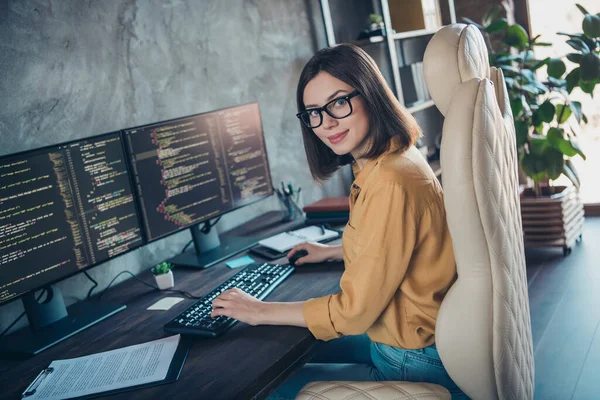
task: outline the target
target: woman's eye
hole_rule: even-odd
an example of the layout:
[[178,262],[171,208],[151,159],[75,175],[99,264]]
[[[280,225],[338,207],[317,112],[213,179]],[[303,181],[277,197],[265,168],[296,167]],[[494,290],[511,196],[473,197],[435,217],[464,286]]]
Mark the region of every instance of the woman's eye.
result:
[[309,116],[312,118],[318,118],[319,116],[319,112],[316,110],[313,110],[309,111]]
[[341,99],[337,99],[334,104],[335,107],[343,107],[347,104],[347,100],[344,98],[339,98]]

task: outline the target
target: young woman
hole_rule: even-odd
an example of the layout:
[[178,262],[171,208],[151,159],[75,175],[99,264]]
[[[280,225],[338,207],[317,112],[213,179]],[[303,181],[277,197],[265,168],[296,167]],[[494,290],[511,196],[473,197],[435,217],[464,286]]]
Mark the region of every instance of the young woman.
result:
[[341,246],[303,243],[290,250],[288,258],[301,249],[309,252],[296,263],[314,263],[337,259],[344,261],[345,270],[341,278],[339,293],[296,303],[262,302],[238,289],[230,289],[213,301],[213,316],[225,315],[252,325],[268,324],[307,327],[316,338],[326,341],[315,358],[287,381],[274,393],[273,398],[292,398],[309,381],[346,380],[356,381],[385,380],[425,381],[444,385],[457,398],[464,395],[447,374],[435,346],[435,323],[441,302],[456,277],[455,261],[446,220],[441,186],[430,167],[413,144],[421,133],[413,117],[400,105],[387,85],[374,61],[360,47],[344,44],[321,50],[310,60],[302,71],[297,91],[297,101],[305,148],[311,172],[316,181],[326,179],[343,165],[351,163],[355,176],[350,192],[350,219],[344,230]]

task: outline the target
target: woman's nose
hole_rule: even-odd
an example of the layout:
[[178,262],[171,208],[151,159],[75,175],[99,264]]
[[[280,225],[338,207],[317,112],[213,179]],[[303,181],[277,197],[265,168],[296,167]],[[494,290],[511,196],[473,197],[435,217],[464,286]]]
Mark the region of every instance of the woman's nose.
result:
[[322,125],[324,129],[330,129],[337,126],[338,125],[338,121],[325,112],[322,113],[323,117],[323,120]]

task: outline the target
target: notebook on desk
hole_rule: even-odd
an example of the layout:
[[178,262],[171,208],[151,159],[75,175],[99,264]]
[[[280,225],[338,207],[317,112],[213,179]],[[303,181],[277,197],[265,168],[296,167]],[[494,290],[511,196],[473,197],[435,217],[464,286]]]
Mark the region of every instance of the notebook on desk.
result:
[[339,237],[339,232],[319,226],[309,226],[297,230],[281,233],[258,242],[260,246],[265,247],[280,253],[283,253],[288,251],[298,244],[309,241],[314,241],[319,242],[328,240]]

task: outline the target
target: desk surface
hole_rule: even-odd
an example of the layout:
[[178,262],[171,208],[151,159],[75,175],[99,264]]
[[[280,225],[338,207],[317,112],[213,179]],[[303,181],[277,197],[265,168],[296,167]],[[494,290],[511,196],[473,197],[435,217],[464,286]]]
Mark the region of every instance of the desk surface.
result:
[[[110,396],[111,399],[147,399],[166,398],[221,399],[240,399],[265,398],[310,357],[311,351],[317,342],[306,328],[275,326],[262,326],[254,327],[239,323],[221,337],[214,339],[196,338],[177,382]],[[40,371],[56,359],[72,358],[145,342],[168,336],[163,330],[163,325],[195,301],[186,299],[167,311],[146,311],[147,307],[163,297],[177,295],[172,293],[155,291],[130,278],[103,295],[103,302],[117,302],[128,305],[125,310],[34,357],[24,361],[0,360],[0,386],[3,398],[16,399]],[[343,263],[302,265],[268,297],[266,301],[299,301],[339,291],[339,279],[343,270]],[[188,291],[197,296],[202,296],[240,269],[233,270],[221,263],[206,270],[174,269],[176,289]],[[138,275],[142,279],[150,283],[152,278],[149,272]],[[258,261],[265,261],[256,256],[251,256]]]

